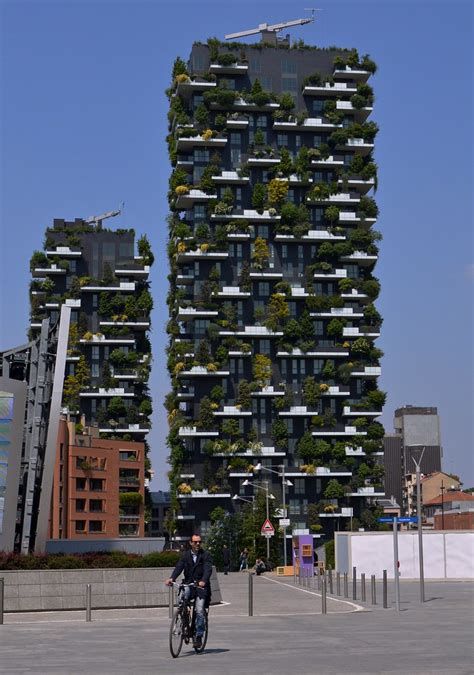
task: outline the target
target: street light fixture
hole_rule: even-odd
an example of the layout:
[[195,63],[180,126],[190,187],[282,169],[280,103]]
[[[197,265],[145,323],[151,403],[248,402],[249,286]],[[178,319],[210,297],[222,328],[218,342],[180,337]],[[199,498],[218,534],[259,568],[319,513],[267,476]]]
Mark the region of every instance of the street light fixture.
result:
[[420,466],[425,449],[425,446],[420,446],[422,449],[419,461],[418,463],[412,456],[412,459],[416,468],[416,478],[417,500],[417,520],[418,534],[419,558],[420,593],[420,602],[425,603],[424,578],[423,550],[422,529],[422,518],[421,495],[421,470]]
[[[274,473],[282,477],[282,490],[283,512],[283,516],[286,520],[286,487],[292,487],[293,483],[289,480],[285,478],[285,465],[283,464],[279,465],[281,472],[271,468],[263,466],[260,462],[254,468],[255,471],[264,470],[269,472]],[[287,563],[286,532],[286,524],[283,528],[283,551],[284,567]]]
[[[274,495],[270,494],[269,491],[268,480],[263,481],[266,485],[265,487],[256,483],[250,481],[247,479],[243,481],[242,486],[246,486],[251,485],[257,488],[257,489],[261,489],[265,491],[266,495],[265,497],[266,501],[266,519],[269,520],[269,499],[275,499]],[[270,544],[269,537],[266,538],[267,558],[268,562],[270,555]]]

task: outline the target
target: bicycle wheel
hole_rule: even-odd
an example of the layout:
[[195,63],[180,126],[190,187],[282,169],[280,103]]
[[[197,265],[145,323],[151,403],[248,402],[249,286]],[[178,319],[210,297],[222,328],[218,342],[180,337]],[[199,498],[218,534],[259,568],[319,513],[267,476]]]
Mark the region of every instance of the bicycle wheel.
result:
[[199,647],[194,646],[196,653],[202,653],[204,650],[206,646],[208,637],[208,614],[206,610],[204,613],[204,621],[205,623],[204,628],[204,632],[202,636],[202,643],[201,647],[197,648]]
[[179,607],[174,613],[170,627],[169,638],[169,645],[171,654],[173,658],[177,658],[179,655],[182,647],[185,627],[183,623],[183,618],[181,609]]

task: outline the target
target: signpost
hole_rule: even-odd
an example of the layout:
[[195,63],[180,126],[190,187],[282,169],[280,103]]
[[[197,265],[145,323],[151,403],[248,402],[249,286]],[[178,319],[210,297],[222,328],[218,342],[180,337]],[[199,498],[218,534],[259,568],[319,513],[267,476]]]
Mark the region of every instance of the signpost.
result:
[[275,530],[270,520],[267,518],[264,522],[261,528],[261,535],[265,536],[267,538],[274,536],[275,532]]
[[280,518],[279,521],[279,527],[283,528],[291,526],[290,525],[290,519],[286,518]]
[[394,516],[378,518],[378,521],[384,523],[393,523],[393,542],[394,564],[395,597],[397,611],[400,611],[400,596],[399,573],[398,544],[398,523],[410,523],[417,522],[417,517],[397,517],[395,514]]

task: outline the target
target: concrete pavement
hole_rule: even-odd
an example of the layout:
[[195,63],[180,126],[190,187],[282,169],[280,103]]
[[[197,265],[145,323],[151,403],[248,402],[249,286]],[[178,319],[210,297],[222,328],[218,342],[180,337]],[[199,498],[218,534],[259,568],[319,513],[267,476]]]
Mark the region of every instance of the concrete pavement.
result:
[[354,674],[377,675],[472,675],[473,584],[468,582],[427,583],[427,602],[422,606],[418,601],[418,584],[402,582],[402,612],[364,604],[357,600],[356,606],[328,599],[328,615],[321,615],[321,597],[310,589],[294,588],[291,581],[272,576],[255,578],[254,617],[247,617],[247,598],[248,578],[246,573],[219,577],[225,604],[211,608],[208,649],[200,656],[185,646],[179,660],[171,659],[168,648],[169,613],[164,609],[94,611],[92,624],[84,622],[84,613],[62,613],[6,615],[4,625],[0,627],[0,673],[55,673],[67,674],[90,673],[104,675],[119,673],[179,673],[190,669],[197,674],[221,675],[227,671],[235,675],[286,673],[333,675]]

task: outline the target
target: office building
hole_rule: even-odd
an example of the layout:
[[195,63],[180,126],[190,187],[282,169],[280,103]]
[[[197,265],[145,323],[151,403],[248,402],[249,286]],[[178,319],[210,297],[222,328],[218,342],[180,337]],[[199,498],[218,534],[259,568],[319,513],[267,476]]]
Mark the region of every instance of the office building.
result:
[[170,423],[171,502],[177,538],[186,536],[196,527],[205,534],[210,524],[210,512],[218,506],[230,511],[239,506],[233,494],[249,499],[266,486],[279,503],[283,502],[281,467],[285,466],[285,497],[290,523],[287,535],[311,532],[316,537],[329,536],[375,509],[377,497],[383,497],[382,470],[375,460],[382,451],[383,427],[376,421],[386,397],[377,387],[380,352],[375,346],[382,320],[374,304],[380,288],[373,270],[378,257],[377,206],[371,194],[378,182],[373,153],[377,125],[368,119],[373,110],[373,91],[368,81],[376,66],[367,56],[360,57],[355,50],[310,47],[263,34],[263,42],[251,45],[211,40],[193,45],[188,63],[176,59],[169,94],[170,209],[168,250],[170,265],[168,365],[173,387],[166,401]]

